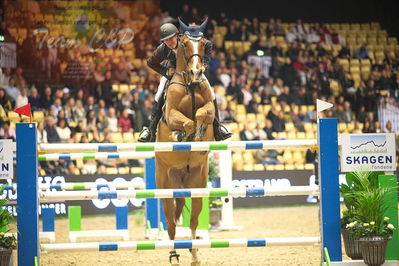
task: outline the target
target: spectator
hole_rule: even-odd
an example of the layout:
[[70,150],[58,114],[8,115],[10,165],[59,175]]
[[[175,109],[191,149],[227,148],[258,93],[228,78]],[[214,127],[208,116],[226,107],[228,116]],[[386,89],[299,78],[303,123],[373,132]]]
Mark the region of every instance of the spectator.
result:
[[0,88],[4,88],[8,86],[10,77],[11,77],[11,69],[9,68],[4,68],[4,71],[1,67],[0,70]]
[[[76,100],[76,103],[72,110],[72,116],[74,120],[77,124],[85,122],[86,115],[86,111],[81,100]],[[84,127],[85,129],[85,126]]]
[[44,128],[47,134],[47,137],[48,143],[57,143],[61,141],[61,140],[57,132],[56,128],[54,124],[54,117],[50,116],[47,116],[45,120],[46,123],[45,128]]
[[257,163],[262,164],[274,165],[282,163],[282,162],[279,161],[278,156],[282,154],[279,154],[276,150],[270,149],[266,149],[268,150],[257,150],[255,154],[255,158]]
[[227,107],[225,107],[225,104],[220,104],[218,105],[220,109],[219,110],[220,121],[226,123],[228,123],[235,122],[234,115],[235,117],[234,112],[232,108],[232,103],[234,103],[230,101],[227,103]]
[[368,52],[367,44],[365,43],[360,46],[362,47],[357,48],[355,52],[355,58],[362,59],[368,59],[369,57],[369,50]]
[[277,117],[276,116],[274,120],[272,120],[272,124],[273,124],[272,128],[274,132],[281,132],[285,131],[285,122],[286,124],[284,113],[283,111],[279,111]]
[[15,81],[16,88],[17,87],[21,87],[27,84],[27,82],[23,76],[23,74],[22,76],[23,71],[22,67],[17,67],[14,74],[13,73],[12,77]]
[[37,131],[37,142],[40,143],[48,143],[47,136],[47,132],[44,128],[44,124],[45,123],[41,122],[39,124],[38,122]]
[[267,136],[268,141],[269,140],[273,140],[275,139],[272,133],[273,133],[272,125],[273,127],[271,120],[267,119],[266,119],[265,123],[265,127],[263,129],[265,132]]
[[353,122],[354,120],[354,114],[352,112],[350,103],[347,101],[345,101],[342,110],[343,111],[339,114],[338,119],[340,122],[349,123]]
[[385,128],[385,132],[388,133],[395,133],[395,132],[392,128],[392,124],[390,120],[389,119],[386,123]]
[[67,125],[65,119],[59,119],[57,123],[56,131],[61,141],[61,142],[66,143],[68,142],[71,136],[71,131],[69,127]]
[[81,174],[86,175],[95,174],[97,171],[97,167],[96,163],[94,159],[85,159],[87,160],[83,160],[83,168],[82,166]]
[[239,135],[240,136],[240,140],[244,141],[253,140],[254,140],[255,137],[252,132],[249,128],[249,127],[245,122],[244,127],[240,132]]
[[86,127],[85,130],[89,132],[96,132],[97,130],[97,120],[96,115],[94,110],[89,110],[87,113],[86,117],[86,121],[85,123]]
[[268,139],[266,132],[262,129],[260,124],[261,123],[257,122],[255,127],[252,131],[252,135],[254,136],[254,140],[264,140]]
[[385,131],[383,130],[379,121],[374,121],[374,129],[375,133],[385,133]]
[[41,98],[36,87],[32,87],[30,91],[30,95],[28,97],[28,101],[31,105],[32,112],[33,111],[39,111],[41,108]]
[[5,112],[6,111],[12,110],[12,103],[8,95],[7,94],[5,89],[1,88],[0,89],[0,106],[2,106]]
[[20,95],[19,89],[15,86],[15,80],[12,76],[9,80],[9,84],[8,85],[5,89],[9,98],[10,98],[11,102],[15,102],[16,98]]
[[343,45],[340,50],[338,54],[338,57],[341,58],[347,58],[347,59],[351,58],[351,48],[349,43],[347,43]]
[[44,90],[44,95],[45,96],[41,97],[41,108],[46,110],[50,108],[53,103],[52,90],[49,86],[46,86]]
[[54,118],[57,118],[58,117],[58,113],[63,109],[62,107],[62,103],[60,98],[56,98],[50,108],[53,112]]
[[15,102],[15,108],[17,108],[25,105],[28,104],[28,100],[26,87],[25,89],[24,87],[20,89],[20,94],[16,97]]
[[104,132],[108,127],[108,118],[106,114],[106,112],[104,108],[101,108],[98,113],[97,118],[97,122],[96,127],[99,132]]
[[107,129],[112,132],[117,132],[118,130],[118,120],[116,116],[116,111],[114,107],[110,107],[108,111],[108,124]]
[[118,127],[121,132],[132,132],[133,130],[132,128],[132,124],[131,120],[129,116],[129,109],[125,108],[122,112],[122,113],[118,120]]
[[16,133],[14,129],[10,127],[10,122],[8,121],[4,121],[1,128],[0,129],[0,139],[13,139],[11,140],[16,141]]

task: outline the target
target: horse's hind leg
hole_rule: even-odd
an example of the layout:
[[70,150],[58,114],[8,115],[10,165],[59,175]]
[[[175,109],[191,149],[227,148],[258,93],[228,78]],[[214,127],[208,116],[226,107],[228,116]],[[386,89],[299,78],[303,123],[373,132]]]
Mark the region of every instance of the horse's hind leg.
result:
[[[196,231],[198,224],[198,217],[201,211],[202,207],[202,198],[192,198],[192,203],[191,216],[190,223],[191,235],[191,239],[194,240],[196,239]],[[198,258],[198,248],[193,248],[190,250],[192,255],[192,260],[191,265],[194,266],[200,265],[200,262]]]
[[[167,229],[170,241],[175,239],[176,228],[175,211],[176,208],[175,205],[173,197],[172,199],[162,199],[164,212],[166,220],[167,225]],[[171,264],[171,265],[176,266],[174,265],[179,265],[179,254],[177,254],[175,249],[172,249],[170,252],[169,260]]]

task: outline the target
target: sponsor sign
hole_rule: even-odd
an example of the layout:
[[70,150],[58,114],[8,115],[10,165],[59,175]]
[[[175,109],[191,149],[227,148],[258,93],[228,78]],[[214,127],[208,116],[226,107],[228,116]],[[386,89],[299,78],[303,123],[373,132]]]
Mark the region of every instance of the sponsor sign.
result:
[[0,143],[0,179],[12,179],[13,177],[13,144],[11,139],[7,140],[1,140]]
[[349,172],[359,170],[359,169],[373,171],[385,171],[392,172],[396,170],[396,156],[395,133],[389,133],[387,134],[343,134],[341,137],[341,172]]

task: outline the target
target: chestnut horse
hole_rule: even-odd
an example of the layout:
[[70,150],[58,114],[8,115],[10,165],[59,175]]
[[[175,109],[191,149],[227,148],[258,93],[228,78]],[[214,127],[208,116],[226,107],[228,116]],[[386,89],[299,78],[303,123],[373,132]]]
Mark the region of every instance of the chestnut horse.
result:
[[[164,119],[159,123],[157,131],[156,142],[170,142],[177,141],[177,135],[180,141],[213,141],[214,139],[212,123],[215,115],[212,92],[209,83],[203,78],[202,67],[202,59],[204,55],[204,40],[200,35],[195,38],[185,34],[179,37],[177,53],[176,71],[167,90],[164,112]],[[156,152],[156,183],[158,189],[189,188],[206,188],[208,176],[208,152],[173,151],[175,152]],[[174,199],[162,199],[164,212],[166,217],[167,229],[170,240],[175,240],[176,223],[180,217],[185,201],[184,197]],[[195,240],[199,214],[202,208],[202,198],[192,198],[191,216],[190,220],[191,238]],[[170,253],[170,262],[174,265],[179,265],[178,255],[174,249]],[[191,249],[192,259],[191,265],[200,265],[197,255],[198,249]]]

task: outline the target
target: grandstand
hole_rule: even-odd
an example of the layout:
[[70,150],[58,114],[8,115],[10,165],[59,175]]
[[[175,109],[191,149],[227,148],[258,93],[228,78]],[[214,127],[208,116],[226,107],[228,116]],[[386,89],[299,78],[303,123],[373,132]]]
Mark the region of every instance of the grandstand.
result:
[[[233,113],[232,120],[221,121],[233,132],[232,140],[240,140],[243,131],[248,131],[254,140],[263,138],[255,130],[257,126],[263,129],[268,119],[274,124],[279,111],[284,113],[284,131],[272,130],[272,137],[278,139],[316,139],[315,108],[315,98],[322,98],[337,105],[331,113],[325,112],[325,116],[335,116],[340,119],[339,133],[365,132],[365,123],[369,132],[398,132],[397,126],[399,79],[398,69],[399,49],[397,38],[392,36],[376,21],[360,23],[297,23],[261,21],[257,26],[248,20],[227,19],[227,23],[218,17],[212,18],[206,36],[213,42],[215,51],[207,75],[214,88],[219,88],[220,112],[228,105]],[[95,47],[88,45],[89,39],[76,33],[69,25],[62,23],[68,19],[69,13],[58,14],[40,2],[30,1],[32,11],[17,12],[15,2],[9,2],[5,7],[5,41],[18,43],[17,66],[22,70],[22,74],[15,69],[8,73],[5,66],[0,76],[0,86],[4,91],[0,96],[2,129],[0,136],[9,138],[17,122],[28,121],[12,111],[24,99],[35,104],[35,98],[31,95],[32,88],[37,87],[41,98],[33,112],[33,120],[42,124],[42,132],[54,128],[47,124],[47,117],[51,116],[57,121],[65,119],[71,131],[70,141],[101,142],[135,142],[143,126],[148,125],[148,116],[159,79],[158,75],[147,66],[146,60],[158,44],[159,18],[150,8],[136,8],[143,13],[131,13],[122,20],[116,11],[115,18],[106,13],[94,12],[88,18],[98,27],[111,28],[115,26],[132,29],[135,33],[134,41],[122,45]],[[237,152],[233,154],[234,169],[240,171],[313,169],[313,160],[305,161],[307,150],[279,153],[276,164],[261,164],[252,151]],[[35,34],[35,24],[47,27],[53,42],[62,36],[67,37],[67,51],[61,47],[48,47],[45,51],[35,48],[45,37],[41,34]],[[141,171],[138,161],[133,166],[126,162],[120,162],[116,165],[98,164],[96,170],[111,174],[137,173]],[[131,127],[123,133],[121,127],[112,127],[127,108]],[[71,166],[55,163],[52,165],[42,164],[40,169],[42,176],[50,173],[53,168],[68,172]],[[250,56],[270,59],[271,64],[265,77],[264,66],[248,63]],[[98,116],[99,110],[104,109],[107,113],[114,106],[117,116],[104,122]],[[21,100],[19,93],[15,98],[10,93],[15,86],[19,90],[23,87],[28,88],[30,94]],[[84,71],[70,80],[66,74],[78,63]],[[79,174],[84,165],[83,160],[76,160],[69,173]],[[71,96],[82,103],[83,109],[68,107],[67,102]],[[242,87],[250,86],[251,100],[246,103],[242,95]],[[361,115],[361,106],[365,107],[364,113],[374,113],[374,118],[371,122]],[[307,30],[305,36],[291,30],[300,26]],[[45,89],[49,85],[51,90],[47,103]],[[5,121],[9,122],[11,131],[4,132]],[[62,105],[59,109],[55,104],[55,98],[61,99]],[[90,95],[95,97],[95,104],[90,104],[87,100]],[[89,110],[95,110],[94,120],[88,117]],[[297,36],[290,42],[287,37],[290,32]],[[242,23],[247,25],[247,32],[240,32]],[[350,102],[350,110],[344,110],[344,102]],[[393,129],[385,128],[388,120],[394,125]],[[387,104],[393,111],[384,116]],[[380,120],[381,129],[375,128],[376,120]],[[58,125],[54,127],[58,135],[62,131]],[[365,56],[360,53],[364,43],[366,52]],[[99,99],[104,99],[105,106],[100,106]],[[340,53],[348,47],[347,56]],[[30,53],[28,60],[21,53]],[[127,5],[117,7],[126,11]],[[78,6],[86,3],[70,2]],[[270,87],[267,83],[268,79],[273,80]],[[288,85],[288,94],[282,91]],[[16,84],[9,84],[11,78]],[[316,59],[312,64],[310,57]],[[303,87],[304,95],[299,93]],[[292,63],[287,64],[288,57]],[[282,87],[278,80],[282,80]]]

